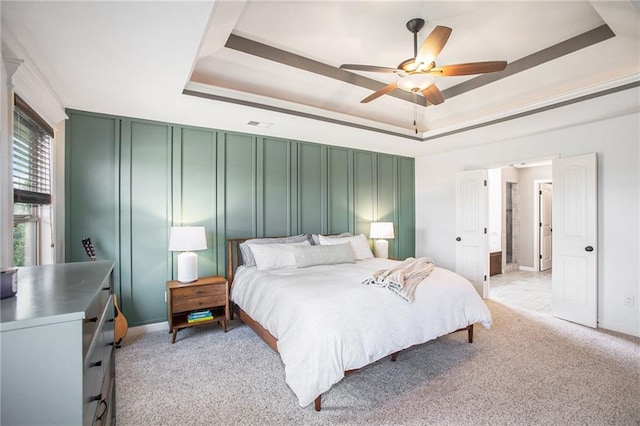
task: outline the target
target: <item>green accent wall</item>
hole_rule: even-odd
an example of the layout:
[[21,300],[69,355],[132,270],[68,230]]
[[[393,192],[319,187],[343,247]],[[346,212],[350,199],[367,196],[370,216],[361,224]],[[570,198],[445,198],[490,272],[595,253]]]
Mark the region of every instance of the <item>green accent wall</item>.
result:
[[390,240],[390,256],[400,258],[413,256],[415,248],[414,160],[410,158],[306,142],[215,130],[72,110],[67,110],[65,179],[66,187],[66,262],[88,260],[81,243],[82,238],[91,237],[98,258],[116,260],[115,285],[121,308],[131,326],[166,321],[165,283],[176,276],[176,256],[168,250],[170,226],[192,225],[206,227],[208,250],[198,252],[199,276],[226,275],[226,238],[293,235],[301,233],[338,233],[346,231],[368,235],[370,221],[393,221],[397,238]]

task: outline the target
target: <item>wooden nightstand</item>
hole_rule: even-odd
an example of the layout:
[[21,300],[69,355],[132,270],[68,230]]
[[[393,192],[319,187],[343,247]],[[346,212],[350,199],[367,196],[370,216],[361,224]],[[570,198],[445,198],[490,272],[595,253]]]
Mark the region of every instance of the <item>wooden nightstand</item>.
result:
[[[167,306],[169,329],[173,334],[171,343],[175,343],[177,331],[183,328],[220,322],[226,333],[226,320],[230,320],[229,298],[228,300],[229,286],[226,278],[219,276],[213,276],[199,279],[189,283],[182,283],[175,280],[167,282]],[[210,309],[214,315],[214,319],[195,323],[188,323],[187,318],[189,312],[202,309]]]

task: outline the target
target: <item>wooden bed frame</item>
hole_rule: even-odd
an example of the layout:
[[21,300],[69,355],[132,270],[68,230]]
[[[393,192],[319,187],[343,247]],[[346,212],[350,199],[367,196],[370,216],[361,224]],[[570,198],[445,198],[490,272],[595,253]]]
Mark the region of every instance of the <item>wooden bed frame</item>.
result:
[[[232,287],[235,270],[242,265],[242,257],[239,246],[242,242],[255,237],[249,238],[239,238],[227,239],[227,278],[230,288]],[[277,339],[266,329],[238,306],[233,303],[231,312],[237,314],[240,319],[246,324],[260,337],[264,340],[271,349],[278,353],[277,344]],[[473,344],[473,324],[457,330],[451,333],[463,331],[467,331],[468,335],[468,342]],[[314,407],[316,411],[321,411],[321,399],[322,395],[318,395],[314,401]],[[391,361],[396,361],[398,354],[402,351],[398,351],[390,355]],[[345,371],[345,376],[357,371],[357,369]]]

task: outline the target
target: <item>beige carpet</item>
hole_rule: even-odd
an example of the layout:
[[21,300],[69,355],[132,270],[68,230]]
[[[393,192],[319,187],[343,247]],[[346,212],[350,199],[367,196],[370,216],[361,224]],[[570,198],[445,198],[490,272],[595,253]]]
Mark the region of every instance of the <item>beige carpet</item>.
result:
[[202,327],[181,331],[173,346],[168,332],[155,332],[126,340],[116,354],[117,376],[117,425],[199,425],[222,424],[257,425],[268,424],[437,425],[521,425],[538,424],[561,425],[640,425],[640,339],[594,330],[539,314],[487,301],[495,319],[491,331],[477,325],[474,344],[466,344],[466,334],[458,333],[403,351],[395,362],[384,359],[342,380],[323,396],[323,410],[315,413],[312,406],[301,408],[285,382],[283,366],[278,356],[245,325],[237,321],[232,322],[226,335],[219,326]]

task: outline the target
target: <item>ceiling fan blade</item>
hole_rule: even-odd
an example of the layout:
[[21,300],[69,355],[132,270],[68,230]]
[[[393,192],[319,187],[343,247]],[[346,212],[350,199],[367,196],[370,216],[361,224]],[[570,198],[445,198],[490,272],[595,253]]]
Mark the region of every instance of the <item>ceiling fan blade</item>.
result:
[[457,76],[477,74],[500,71],[504,70],[507,65],[507,61],[489,61],[487,62],[480,62],[449,65],[432,68],[429,73],[433,75],[448,76]]
[[384,67],[376,66],[362,65],[354,64],[343,64],[338,68],[344,69],[360,71],[374,72],[387,73],[393,73],[400,71],[396,68]]
[[397,84],[398,83],[394,82],[377,91],[362,100],[361,99],[361,103],[367,103],[371,101],[396,89],[397,88]]
[[444,98],[441,92],[434,83],[426,89],[421,92],[422,94],[430,104],[436,105],[440,104],[444,102]]
[[452,31],[451,27],[437,26],[434,29],[425,40],[420,49],[416,57],[422,62],[426,64],[433,62],[446,43]]

